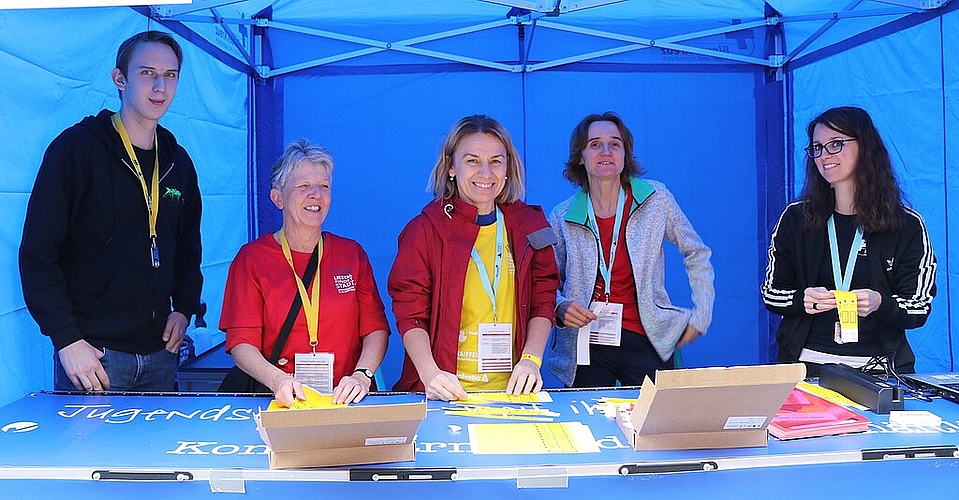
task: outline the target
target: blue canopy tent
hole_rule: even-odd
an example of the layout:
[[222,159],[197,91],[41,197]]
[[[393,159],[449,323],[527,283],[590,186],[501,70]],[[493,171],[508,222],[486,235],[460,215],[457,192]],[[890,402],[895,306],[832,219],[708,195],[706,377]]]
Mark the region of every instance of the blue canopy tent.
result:
[[[490,114],[506,124],[523,156],[529,178],[527,201],[549,209],[573,191],[560,174],[571,128],[584,114],[612,109],[620,112],[636,136],[636,155],[650,178],[665,181],[714,254],[717,300],[712,329],[682,353],[687,366],[754,364],[774,359],[774,319],[763,309],[758,294],[771,229],[784,205],[802,189],[804,126],[819,111],[834,105],[855,104],[870,110],[891,149],[904,191],[927,221],[939,261],[939,292],[928,325],[909,334],[923,372],[955,369],[957,326],[951,318],[952,250],[948,243],[955,176],[947,166],[957,163],[955,141],[946,133],[959,117],[959,70],[952,60],[959,45],[957,4],[940,1],[725,0],[603,1],[363,1],[340,2],[195,0],[192,5],[126,9],[69,10],[42,18],[35,12],[0,12],[0,26],[17,25],[22,32],[59,31],[70,23],[103,28],[122,25],[99,20],[103,12],[129,20],[122,32],[91,36],[57,33],[65,49],[104,51],[95,70],[105,76],[118,41],[148,25],[170,30],[187,42],[204,69],[186,74],[210,72],[212,79],[196,78],[193,98],[179,94],[165,124],[184,137],[197,162],[204,199],[205,296],[212,330],[218,316],[226,267],[239,245],[279,226],[279,214],[267,198],[269,168],[287,142],[302,136],[328,145],[336,160],[332,209],[324,229],[358,240],[369,253],[383,297],[398,233],[430,198],[423,188],[444,134],[458,117],[475,113]],[[110,101],[106,92],[98,102],[75,102],[51,121],[47,110],[59,103],[54,95],[0,116],[3,131],[25,117],[37,122],[27,148],[17,148],[17,178],[6,188],[0,178],[0,203],[18,214],[1,222],[9,235],[0,264],[14,270],[23,210],[42,149],[59,130]],[[0,388],[0,400],[49,386],[49,346],[28,317],[14,272],[0,299],[0,356],[35,360],[16,367],[16,382]],[[0,56],[32,64],[51,58],[22,49],[28,37],[0,30]],[[688,301],[688,287],[679,255],[667,248],[667,285],[679,303]],[[403,344],[394,336],[382,371],[389,384],[398,376]],[[217,131],[195,125],[200,118],[231,123],[228,141]],[[28,87],[0,81],[0,92],[20,98]],[[0,152],[16,149],[5,132]],[[96,78],[87,59],[81,78]],[[244,212],[248,225],[229,224]]]

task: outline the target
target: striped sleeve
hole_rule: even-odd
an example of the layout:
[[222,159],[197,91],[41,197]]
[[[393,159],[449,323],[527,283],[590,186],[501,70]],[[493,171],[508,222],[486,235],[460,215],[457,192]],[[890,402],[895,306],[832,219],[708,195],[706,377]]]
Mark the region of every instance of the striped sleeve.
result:
[[[899,264],[905,268],[901,272],[900,286],[894,291],[892,295],[901,311],[909,315],[927,316],[931,309],[932,301],[936,293],[935,279],[937,264],[926,227],[925,222],[919,213],[906,207],[904,212],[918,225],[917,234],[912,239],[902,257],[904,261]],[[889,267],[895,266],[895,261],[885,263]]]
[[786,207],[772,232],[771,241],[767,254],[768,263],[766,269],[765,277],[761,289],[763,300],[766,306],[771,312],[782,315],[787,314],[789,309],[795,305],[797,289],[796,265],[793,250],[790,246],[791,238],[789,232],[795,229],[789,226],[786,216],[797,202]]

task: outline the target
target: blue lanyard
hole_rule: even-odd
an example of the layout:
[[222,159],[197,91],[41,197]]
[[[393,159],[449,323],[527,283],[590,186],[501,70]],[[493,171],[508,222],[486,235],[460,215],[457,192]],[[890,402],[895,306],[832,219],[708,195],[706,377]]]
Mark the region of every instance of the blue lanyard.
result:
[[492,304],[493,316],[494,323],[498,322],[497,315],[497,310],[496,293],[499,287],[501,279],[502,264],[504,257],[503,247],[504,233],[504,223],[503,216],[499,208],[496,206],[496,256],[494,262],[494,283],[491,285],[489,276],[485,265],[475,246],[473,247],[471,255],[473,261],[476,265],[482,285]]
[[857,227],[848,255],[845,271],[841,277],[840,276],[838,245],[835,224],[833,215],[831,215],[827,222],[827,229],[829,240],[833,275],[835,284],[838,290],[845,291],[849,291],[851,284],[856,258],[863,239],[863,231],[861,227]]
[[625,193],[624,188],[620,187],[616,211],[608,264],[605,262],[601,246],[601,240],[600,233],[593,206],[589,196],[587,193],[587,206],[588,222],[596,237],[600,247],[599,264],[599,271],[604,281],[605,289],[605,297],[607,302],[609,301],[611,285],[611,269],[614,263],[622,224],[622,216],[625,204]]

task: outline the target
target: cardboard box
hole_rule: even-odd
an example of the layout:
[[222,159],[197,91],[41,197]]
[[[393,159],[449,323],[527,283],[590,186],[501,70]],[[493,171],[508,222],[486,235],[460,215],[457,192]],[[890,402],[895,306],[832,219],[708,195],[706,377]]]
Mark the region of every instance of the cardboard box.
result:
[[767,445],[767,427],[797,383],[805,377],[805,367],[802,363],[790,364],[658,371],[656,385],[648,377],[644,382],[638,400],[631,411],[620,412],[617,417],[621,428],[635,450],[706,449],[711,448],[756,447]]
[[[263,440],[270,448],[270,468],[287,468],[367,464],[414,460],[414,438],[420,424],[426,415],[426,403],[425,398],[420,401],[399,403],[350,405],[341,407],[291,410],[262,410],[257,416],[258,429]],[[363,401],[374,399],[372,394]]]

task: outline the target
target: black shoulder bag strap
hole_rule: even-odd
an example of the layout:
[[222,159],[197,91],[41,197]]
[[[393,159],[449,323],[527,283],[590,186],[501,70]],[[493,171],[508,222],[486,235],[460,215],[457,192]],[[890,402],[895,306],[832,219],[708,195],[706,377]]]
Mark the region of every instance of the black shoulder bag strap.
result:
[[[288,314],[278,336],[276,343],[269,359],[270,363],[275,366],[286,343],[294,323],[302,306],[302,300],[299,293],[296,293],[293,300]],[[319,243],[313,251],[302,279],[303,283],[307,283],[313,279],[318,267],[318,258]]]

